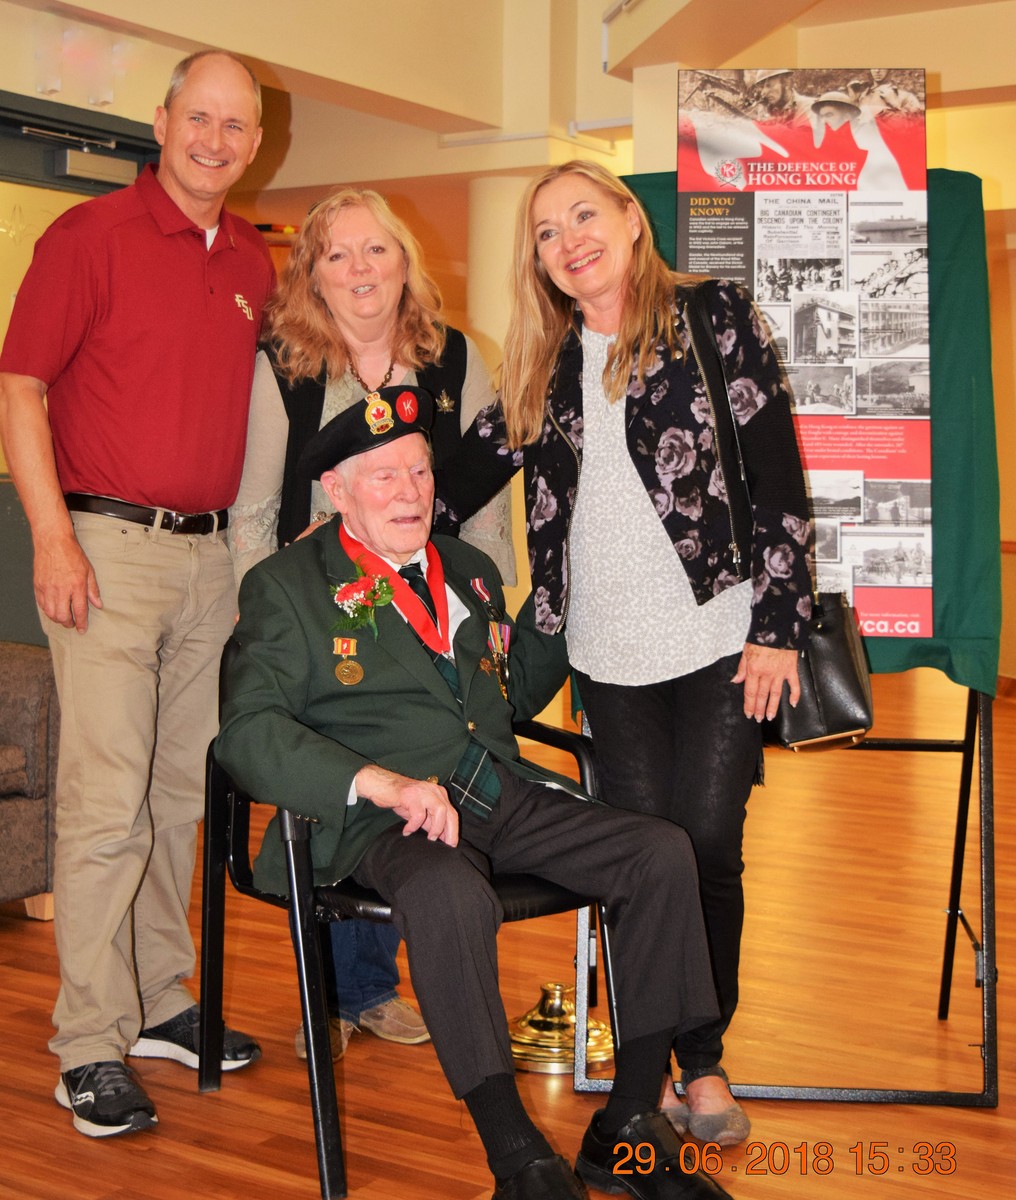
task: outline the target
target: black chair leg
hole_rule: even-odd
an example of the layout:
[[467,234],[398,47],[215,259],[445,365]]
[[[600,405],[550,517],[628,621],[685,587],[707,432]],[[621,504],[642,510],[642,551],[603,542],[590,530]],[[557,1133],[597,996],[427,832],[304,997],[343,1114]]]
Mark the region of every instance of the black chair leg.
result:
[[206,763],[206,797],[204,826],[202,927],[200,961],[201,978],[199,1044],[199,1091],[219,1091],[221,1084],[221,1064],[224,1038],[223,1001],[225,889],[228,830],[227,805],[225,800],[226,778],[209,748]]
[[302,1015],[306,1039],[308,1072],[322,1200],[340,1200],[347,1195],[347,1189],[328,1025],[328,1014],[318,926],[316,919],[307,827],[284,810],[279,810],[280,830],[285,850],[290,895],[289,920],[297,967]]

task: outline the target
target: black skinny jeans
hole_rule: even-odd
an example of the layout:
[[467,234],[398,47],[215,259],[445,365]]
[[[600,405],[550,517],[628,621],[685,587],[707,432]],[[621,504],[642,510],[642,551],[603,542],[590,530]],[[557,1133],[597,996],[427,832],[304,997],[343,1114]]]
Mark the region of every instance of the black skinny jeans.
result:
[[722,1037],[737,1006],[739,954],[744,912],[742,841],[747,802],[761,752],[761,726],[743,714],[743,685],[730,683],[740,658],[736,653],[686,676],[656,684],[628,686],[596,681],[576,671],[578,689],[595,746],[599,798],[612,806],[665,817],[687,830],[696,856],[702,903],[720,1012],[720,1019],[676,1037],[674,1047],[678,1065],[686,1069],[715,1065],[722,1059]]

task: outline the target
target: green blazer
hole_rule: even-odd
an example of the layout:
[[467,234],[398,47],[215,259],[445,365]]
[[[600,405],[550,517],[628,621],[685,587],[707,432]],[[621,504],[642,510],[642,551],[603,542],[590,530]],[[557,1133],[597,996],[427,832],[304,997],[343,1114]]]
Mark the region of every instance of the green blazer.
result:
[[[370,762],[410,777],[448,779],[463,753],[471,734],[512,771],[528,779],[562,779],[521,760],[511,721],[539,713],[563,683],[568,671],[565,640],[536,632],[531,596],[514,624],[510,650],[509,701],[504,700],[495,674],[480,668],[480,658],[487,657],[488,615],[469,581],[480,576],[504,621],[504,595],[496,567],[484,553],[454,538],[435,536],[448,583],[470,612],[457,631],[453,646],[463,699],[461,707],[408,624],[391,604],[376,611],[377,641],[368,627],[354,632],[357,662],[364,672],[359,682],[343,685],[336,676],[335,625],[337,612],[329,587],[355,579],[356,569],[338,540],[337,518],[255,566],[243,579],[235,638],[240,647],[227,672],[216,756],[240,786],[256,799],[314,820],[312,853],[317,884],[333,883],[351,872],[375,837],[401,819],[361,798],[347,804],[354,776]],[[281,842],[273,820],[255,864],[255,881],[266,890],[286,894]]]

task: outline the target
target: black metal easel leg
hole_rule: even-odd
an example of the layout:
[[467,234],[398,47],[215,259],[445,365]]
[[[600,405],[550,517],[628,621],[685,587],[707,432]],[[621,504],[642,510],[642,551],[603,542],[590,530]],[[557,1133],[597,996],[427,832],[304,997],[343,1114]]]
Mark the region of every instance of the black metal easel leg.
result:
[[999,1099],[998,1080],[997,995],[994,848],[993,733],[992,697],[978,693],[980,735],[979,744],[981,847],[981,878],[983,965],[983,1015],[984,1043],[982,1049],[984,1064],[984,1104],[996,1108]]
[[[948,1018],[958,922],[962,919],[961,892],[976,738],[978,710],[978,693],[971,689],[968,693],[968,698],[960,780],[951,878],[948,905],[938,1013],[940,1021]],[[964,920],[965,927],[970,935],[969,927]]]

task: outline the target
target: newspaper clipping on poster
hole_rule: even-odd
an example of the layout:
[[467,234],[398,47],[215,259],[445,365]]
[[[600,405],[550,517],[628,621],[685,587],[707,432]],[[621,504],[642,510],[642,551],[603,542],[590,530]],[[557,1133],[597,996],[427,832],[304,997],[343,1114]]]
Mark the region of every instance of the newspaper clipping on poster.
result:
[[933,633],[928,278],[924,71],[915,69],[746,70],[680,71],[677,221],[677,269],[736,280],[751,289],[785,363],[817,527],[817,575],[820,591],[844,591],[856,607],[865,636],[931,637]]

